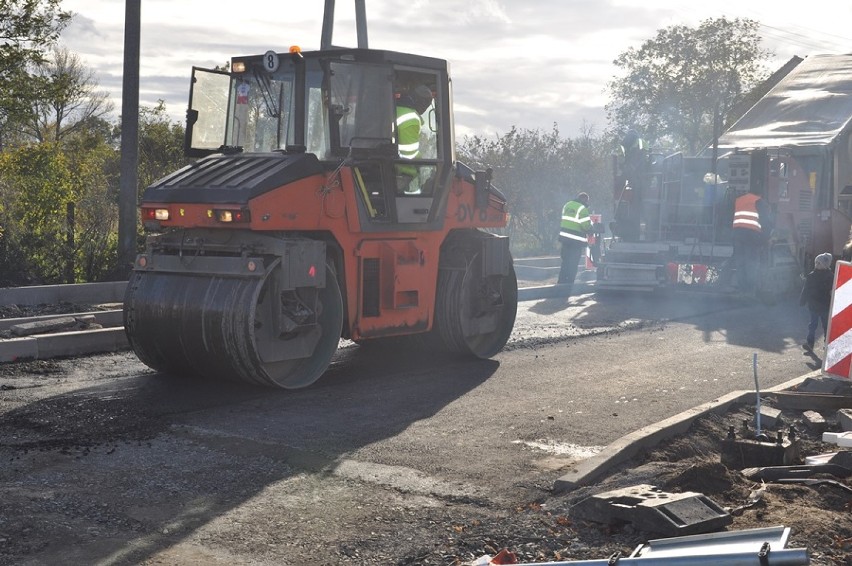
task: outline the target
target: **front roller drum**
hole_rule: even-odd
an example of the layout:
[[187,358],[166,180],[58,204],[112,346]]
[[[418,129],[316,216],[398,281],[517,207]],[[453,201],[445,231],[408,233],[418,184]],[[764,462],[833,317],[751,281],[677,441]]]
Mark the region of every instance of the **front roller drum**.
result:
[[[239,278],[210,275],[135,271],[131,276],[125,300],[125,329],[131,346],[142,362],[155,370],[169,374],[244,381],[256,384],[292,389],[308,386],[318,379],[326,370],[339,343],[343,318],[342,298],[332,267],[328,266],[325,288],[306,288],[279,292],[274,269],[261,278]],[[281,320],[296,321],[301,324],[282,324]]]

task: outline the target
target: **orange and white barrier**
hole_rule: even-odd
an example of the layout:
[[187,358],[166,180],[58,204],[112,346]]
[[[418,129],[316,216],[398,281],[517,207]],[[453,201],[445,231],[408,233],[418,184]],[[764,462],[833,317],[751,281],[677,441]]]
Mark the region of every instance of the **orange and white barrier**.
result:
[[848,379],[852,378],[852,334],[852,263],[838,260],[836,263],[829,322],[826,340],[826,353],[823,365],[823,371],[828,374]]
[[[604,237],[591,234],[587,236],[587,241],[588,245],[585,251],[585,261],[584,270],[594,270],[596,267],[591,257],[591,248],[597,243],[597,239]],[[602,215],[599,213],[590,214],[590,219],[593,225],[596,224],[602,224]]]

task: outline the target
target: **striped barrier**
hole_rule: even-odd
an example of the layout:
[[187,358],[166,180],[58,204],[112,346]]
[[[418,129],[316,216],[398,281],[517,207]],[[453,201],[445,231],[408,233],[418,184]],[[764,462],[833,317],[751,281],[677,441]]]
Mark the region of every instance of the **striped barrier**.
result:
[[[603,235],[591,234],[587,236],[587,241],[588,245],[585,250],[584,259],[584,270],[592,270],[596,269],[596,265],[592,260],[591,250],[593,246],[601,244],[598,239],[603,237]],[[590,214],[590,220],[593,225],[598,224],[602,225],[602,215],[599,213]]]
[[852,370],[852,263],[838,260],[836,264],[828,329],[826,353],[822,369],[825,373],[844,378],[850,379],[850,370]]

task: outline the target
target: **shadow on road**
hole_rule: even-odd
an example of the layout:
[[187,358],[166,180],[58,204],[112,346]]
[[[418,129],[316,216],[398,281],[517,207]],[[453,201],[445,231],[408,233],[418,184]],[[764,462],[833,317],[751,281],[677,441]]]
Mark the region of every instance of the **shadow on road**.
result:
[[[354,451],[396,435],[419,420],[430,417],[491,377],[500,364],[492,360],[464,360],[401,348],[379,349],[353,346],[340,350],[327,373],[311,388],[293,391],[269,390],[237,383],[205,382],[156,374],[129,376],[78,389],[67,387],[5,413],[0,424],[0,456],[13,463],[0,469],[0,489],[9,496],[0,499],[0,517],[17,517],[15,522],[0,522],[0,537],[5,540],[0,562],[138,564],[173,546],[213,520],[260,496],[269,487],[306,470],[330,470]],[[212,431],[231,443],[217,450],[215,442],[186,441],[180,430]],[[46,490],[53,495],[35,499],[25,494]],[[91,532],[110,531],[92,540]],[[276,464],[259,467],[258,462],[271,460]],[[101,517],[109,517],[109,526],[101,524]],[[173,453],[162,448],[174,444]]]
[[[584,330],[618,327],[630,321],[641,325],[672,322],[690,324],[703,332],[705,342],[724,340],[729,344],[771,352],[780,352],[789,346],[790,341],[799,342],[807,323],[807,315],[795,300],[785,299],[771,305],[741,298],[699,293],[656,293],[600,291],[567,298],[544,299],[531,306],[528,311],[542,315],[556,315],[570,308],[579,307],[581,311],[570,314],[570,323]],[[756,320],[765,330],[755,332]]]

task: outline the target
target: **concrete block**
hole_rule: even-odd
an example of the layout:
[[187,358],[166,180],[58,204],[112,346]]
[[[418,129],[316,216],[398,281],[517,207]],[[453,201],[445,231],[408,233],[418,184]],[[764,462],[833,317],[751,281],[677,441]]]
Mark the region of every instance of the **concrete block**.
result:
[[118,328],[98,328],[90,330],[73,332],[62,332],[0,340],[0,362],[11,362],[35,359],[43,359],[66,356],[76,356],[97,353],[125,350],[130,347],[123,327]]
[[591,496],[577,503],[571,510],[571,515],[577,518],[586,519],[605,524],[611,524],[623,521],[630,522],[643,531],[658,533],[671,536],[712,532],[731,524],[733,520],[729,513],[703,494],[693,492],[673,493],[666,492],[655,486],[644,484],[640,484]]
[[761,405],[760,409],[761,427],[768,430],[773,430],[782,425],[783,425],[783,419],[781,415],[781,411],[772,407]]
[[38,359],[39,355],[38,345],[36,339],[28,336],[23,338],[16,338],[4,340],[0,340],[0,362],[14,362],[27,360]]
[[13,336],[26,336],[36,334],[42,334],[59,330],[64,330],[72,328],[77,322],[75,318],[66,316],[18,324],[11,327],[10,330]]
[[804,411],[802,416],[805,425],[811,430],[817,433],[823,433],[827,428],[827,423],[820,413],[813,411]]
[[823,442],[838,444],[836,445],[847,448],[852,447],[852,432],[847,431],[847,432],[838,433],[828,432],[823,433],[822,438]]
[[39,286],[32,286],[9,288],[0,288],[0,305],[34,305],[63,302],[76,303],[123,303],[127,280],[119,282],[105,282],[81,284],[66,284]]
[[838,422],[842,431],[852,431],[852,409],[840,409],[837,413]]

